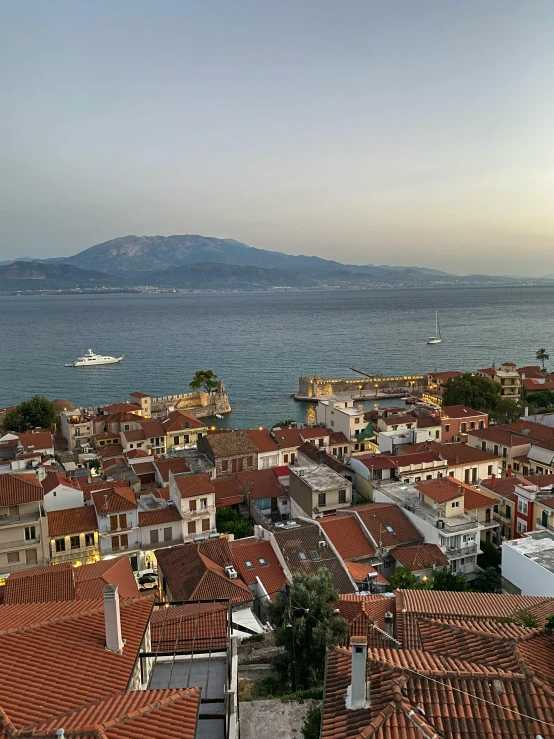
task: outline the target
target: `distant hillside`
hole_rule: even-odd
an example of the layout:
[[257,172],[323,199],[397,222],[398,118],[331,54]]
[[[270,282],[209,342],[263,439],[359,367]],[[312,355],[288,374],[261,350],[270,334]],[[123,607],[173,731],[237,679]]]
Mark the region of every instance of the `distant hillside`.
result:
[[238,289],[264,289],[270,287],[304,287],[317,284],[314,280],[308,279],[307,285],[305,276],[283,270],[266,269],[255,267],[224,264],[212,262],[203,262],[183,266],[168,270],[137,274],[133,274],[133,281],[137,284],[142,278],[143,284],[186,289],[223,289],[227,290]]
[[105,273],[82,269],[73,265],[63,264],[52,264],[36,261],[18,261],[0,268],[0,290],[6,291],[17,290],[44,290],[69,288],[92,287],[113,286],[121,284],[121,278],[113,277]]

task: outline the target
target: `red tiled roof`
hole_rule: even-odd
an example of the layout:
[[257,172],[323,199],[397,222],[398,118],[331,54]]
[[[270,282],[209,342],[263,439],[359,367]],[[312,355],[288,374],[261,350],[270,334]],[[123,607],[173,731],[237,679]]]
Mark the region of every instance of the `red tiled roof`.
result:
[[0,506],[20,505],[32,502],[42,501],[44,497],[42,486],[38,479],[37,475],[34,473],[4,473],[0,475]]
[[135,460],[136,461],[129,464],[137,476],[146,475],[151,475],[155,474],[156,470],[153,462],[146,462]]
[[[273,595],[284,587],[286,579],[282,568],[270,542],[257,539],[253,536],[244,539],[236,540],[230,543],[231,552],[237,570],[244,581],[248,585],[256,583],[258,577],[264,588],[273,601]],[[264,564],[259,561],[263,560]]]
[[431,499],[438,503],[446,502],[470,493],[474,490],[470,486],[452,477],[448,476],[443,478],[421,481],[415,484],[415,488]]
[[343,446],[351,444],[349,440],[343,432],[334,432],[327,430],[329,434],[329,445],[332,446],[336,445]]
[[282,466],[274,467],[273,469],[275,474],[278,478],[281,477],[288,477],[290,474],[290,469],[288,466],[284,465]]
[[154,463],[164,483],[165,482],[169,482],[169,472],[171,471],[176,475],[190,472],[189,466],[184,458],[175,458],[171,459],[156,459]]
[[340,555],[344,560],[370,556],[374,556],[376,552],[374,547],[362,529],[356,517],[352,515],[339,514],[341,515],[327,516],[317,520],[337,550]]
[[371,470],[405,468],[414,465],[420,465],[442,461],[437,453],[431,450],[421,450],[423,451],[408,452],[398,455],[386,455],[382,454],[368,455],[361,455],[356,457],[356,460],[360,461],[366,468]]
[[516,485],[535,485],[541,488],[550,486],[554,486],[554,474],[548,475],[514,475],[510,477],[502,478],[488,478],[481,481],[481,485],[491,491],[493,494],[505,497],[513,501],[517,502],[517,497],[514,493]]
[[490,496],[480,492],[475,489],[464,490],[464,509],[467,511],[473,511],[482,508],[493,507],[498,501]]
[[[152,600],[143,598],[120,602],[122,636],[126,643],[121,655],[105,650],[105,622],[102,602],[56,603],[29,605],[23,607],[5,605],[0,607],[0,704],[2,721],[9,720],[17,731],[39,721],[45,721],[89,703],[108,697],[114,692],[126,690],[151,613]],[[52,680],[52,670],[54,665],[64,665],[64,669],[57,671],[54,684]]]
[[110,560],[105,560],[92,564],[84,565],[74,569],[77,592],[79,599],[86,600],[101,598],[103,589],[106,584],[112,584],[117,585],[120,598],[136,598],[138,594],[137,584],[128,558],[123,557]]
[[350,574],[356,582],[362,582],[370,577],[372,582],[377,582],[381,584],[388,584],[388,580],[373,567],[371,565],[355,562],[345,561],[345,565]]
[[112,457],[118,457],[122,456],[123,452],[123,447],[119,444],[107,444],[107,445],[96,448],[97,455],[102,458],[102,460],[111,458]]
[[105,491],[97,491],[92,493],[92,498],[97,512],[104,515],[135,509],[137,504],[133,491],[129,488],[112,486],[111,488]]
[[488,414],[479,411],[464,405],[453,405],[449,406],[442,406],[441,413],[442,418],[457,419],[467,418],[486,417]]
[[241,472],[236,475],[242,489],[250,498],[259,500],[260,499],[277,497],[287,495],[288,491],[280,484],[273,468]]
[[390,553],[401,565],[412,571],[417,571],[431,568],[434,566],[441,567],[445,567],[449,566],[449,560],[439,547],[435,544],[427,543],[422,543],[417,545],[401,547],[395,547]]
[[451,466],[489,461],[498,460],[498,456],[483,450],[474,448],[469,446],[465,443],[458,442],[454,443],[442,443],[434,441],[424,442],[425,447],[432,450],[438,454]]
[[97,523],[96,512],[93,506],[80,507],[47,512],[48,528],[49,537],[57,537],[93,531],[97,529]]
[[177,432],[189,429],[192,430],[206,428],[205,424],[196,417],[181,410],[175,410],[167,414],[169,415],[160,421],[164,429],[164,433]]
[[182,499],[185,498],[201,495],[207,495],[216,492],[208,473],[203,473],[196,475],[188,475],[176,477],[174,479]]
[[489,441],[494,443],[501,444],[507,447],[520,446],[531,443],[531,440],[520,434],[513,433],[500,427],[486,427],[488,428],[480,429],[468,430],[468,435],[473,436],[481,440]]
[[155,419],[145,419],[147,420],[140,419],[140,424],[147,438],[163,438],[166,436],[167,432],[159,420]]
[[[356,511],[376,543],[381,542],[383,547],[389,547],[404,544],[417,543],[423,541],[423,536],[411,522],[400,507],[395,504],[381,503],[374,503],[354,507],[349,510]],[[393,528],[391,533],[386,527]]]
[[151,396],[142,392],[138,391],[135,391],[130,393],[130,397],[143,398],[150,398]]
[[35,450],[44,450],[53,448],[53,441],[51,431],[42,429],[37,431],[22,433],[17,433],[20,443],[24,448],[26,452],[30,446],[33,446]]
[[216,507],[221,507],[235,505],[244,502],[244,494],[242,489],[236,476],[229,476],[231,477],[217,478],[212,482],[215,492],[215,499]]
[[[92,478],[95,481],[89,483],[87,478],[78,477],[74,480],[83,491],[85,501],[90,500],[91,498],[91,493],[98,490],[104,490],[106,491],[113,487],[113,482],[109,482],[105,480]],[[117,488],[126,487],[130,487],[130,482],[127,480],[117,480]]]
[[140,441],[145,441],[147,437],[145,432],[141,427],[141,429],[121,431],[121,436],[124,437],[127,443],[132,443]]
[[79,486],[74,482],[69,480],[63,475],[58,472],[49,472],[41,483],[44,494],[47,494],[51,492],[60,485],[69,488],[80,490]]
[[247,433],[257,448],[259,453],[264,453],[275,452],[279,450],[279,447],[275,440],[268,429],[259,429],[257,430],[249,430]]
[[409,424],[413,426],[416,424],[417,418],[413,415],[406,414],[404,415],[392,416],[380,419],[382,423],[388,426],[393,425],[402,425]]
[[154,458],[145,450],[143,449],[131,449],[124,452],[124,457],[128,460],[134,460],[150,458],[150,459]]
[[139,522],[139,526],[147,526],[160,525],[182,520],[179,510],[174,506],[168,506],[168,507],[150,511],[139,511],[138,516]]
[[228,606],[224,603],[205,603],[195,602],[161,609],[153,612],[151,620],[151,631],[152,651],[161,655],[165,653],[172,654],[176,651],[209,651],[226,650],[228,645]]
[[[378,594],[358,593],[356,594],[344,594],[339,596],[339,600],[336,605],[339,611],[340,617],[348,621],[348,630],[347,635],[343,643],[347,646],[352,636],[367,636],[369,645],[379,646],[390,644],[389,640],[372,627],[373,623],[381,629],[385,628],[385,613],[395,614],[395,597]],[[351,566],[355,563],[347,563]]]
[[429,374],[429,378],[439,382],[444,383],[450,379],[462,375],[463,373],[459,371],[445,371],[441,372],[434,372]]
[[554,440],[554,428],[524,419],[515,422],[498,427],[508,431],[512,431],[515,433],[519,433],[529,438],[541,439],[545,441]]

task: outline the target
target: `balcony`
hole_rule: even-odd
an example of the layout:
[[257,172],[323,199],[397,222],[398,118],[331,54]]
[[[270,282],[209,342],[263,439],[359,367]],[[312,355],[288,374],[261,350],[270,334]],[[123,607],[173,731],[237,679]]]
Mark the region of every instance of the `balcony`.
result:
[[77,560],[75,559],[87,558],[95,554],[99,554],[99,546],[95,546],[85,547],[77,549],[72,549],[68,552],[52,552],[52,559],[53,563],[57,563]]
[[501,521],[501,517],[500,513],[494,512],[493,513],[493,520],[499,522]]
[[121,553],[132,551],[136,551],[140,549],[140,542],[135,542],[133,543],[129,543],[126,545],[120,545],[116,547],[106,548],[102,547],[102,554],[104,555],[112,553],[116,554]]
[[480,551],[477,545],[476,544],[465,547],[443,547],[445,554],[450,558],[457,558],[467,556],[474,554],[478,554]]
[[7,542],[0,542],[0,551],[4,550],[15,549],[19,549],[31,546],[35,546],[40,543],[40,535],[32,539],[25,539],[15,540]]
[[135,529],[139,526],[128,525],[122,526],[112,527],[105,525],[99,526],[99,533],[106,536],[115,535],[122,533],[127,533]]
[[19,524],[24,523],[38,523],[40,520],[40,518],[45,516],[44,509],[39,509],[41,510],[33,513],[21,515],[0,515],[0,526],[6,526]]
[[201,507],[193,510],[188,510],[182,511],[182,518],[185,520],[189,520],[193,518],[203,517],[215,514],[216,506],[210,505],[205,507]]
[[538,529],[545,530],[549,531],[554,533],[554,526],[547,524],[542,523],[542,519],[536,519],[536,526]]

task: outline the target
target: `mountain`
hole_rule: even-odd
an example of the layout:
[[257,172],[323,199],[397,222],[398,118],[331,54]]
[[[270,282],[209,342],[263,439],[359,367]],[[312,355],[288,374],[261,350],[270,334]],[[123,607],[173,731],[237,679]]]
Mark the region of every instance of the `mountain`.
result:
[[133,282],[140,284],[141,279],[149,285],[187,289],[223,289],[227,290],[264,289],[271,287],[297,287],[316,286],[316,281],[305,276],[291,271],[268,269],[258,267],[224,264],[213,262],[203,262],[189,265],[185,265],[172,269],[146,273],[134,273]]
[[104,273],[90,270],[85,270],[75,266],[66,264],[51,264],[38,261],[16,261],[0,268],[0,290],[6,291],[33,290],[44,290],[70,288],[114,286],[118,286],[122,283],[121,279]]

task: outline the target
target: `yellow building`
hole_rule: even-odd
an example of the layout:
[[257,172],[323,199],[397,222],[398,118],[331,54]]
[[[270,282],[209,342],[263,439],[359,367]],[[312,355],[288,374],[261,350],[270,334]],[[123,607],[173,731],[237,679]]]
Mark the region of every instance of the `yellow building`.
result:
[[167,442],[167,449],[181,448],[196,445],[198,438],[205,436],[208,430],[206,426],[198,419],[192,415],[180,410],[173,410],[164,418],[160,420],[166,434]]
[[47,512],[48,530],[50,541],[50,547],[51,563],[70,562],[74,564],[88,564],[100,560],[100,553],[98,539],[98,527],[96,513],[93,505]]

